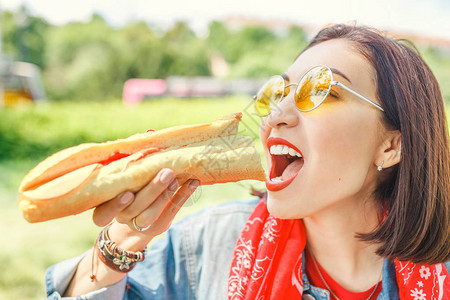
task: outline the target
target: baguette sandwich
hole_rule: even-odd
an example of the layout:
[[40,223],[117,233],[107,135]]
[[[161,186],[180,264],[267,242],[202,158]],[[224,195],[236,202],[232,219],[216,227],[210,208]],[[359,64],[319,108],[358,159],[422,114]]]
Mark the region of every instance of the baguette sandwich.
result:
[[35,167],[24,177],[19,188],[19,206],[26,220],[30,222],[39,222],[76,214],[97,206],[115,197],[125,191],[137,192],[144,186],[163,168],[173,168],[180,185],[190,178],[198,179],[201,185],[239,181],[249,179],[264,181],[265,175],[259,156],[250,137],[237,135],[238,128],[242,113],[235,113],[204,124],[175,126],[170,128],[133,135],[127,138],[101,143],[87,143],[62,150],[50,156]]

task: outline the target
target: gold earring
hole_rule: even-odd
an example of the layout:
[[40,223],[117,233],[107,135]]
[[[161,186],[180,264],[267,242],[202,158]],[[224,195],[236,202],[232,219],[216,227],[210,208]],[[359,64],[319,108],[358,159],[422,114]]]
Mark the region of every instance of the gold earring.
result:
[[381,165],[378,165],[377,169],[378,171],[382,171],[382,167],[384,163],[384,161],[383,161],[379,164]]

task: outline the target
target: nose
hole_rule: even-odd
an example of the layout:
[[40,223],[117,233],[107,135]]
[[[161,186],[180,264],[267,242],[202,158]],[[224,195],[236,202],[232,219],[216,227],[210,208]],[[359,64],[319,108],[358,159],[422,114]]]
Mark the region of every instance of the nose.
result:
[[283,101],[278,102],[276,106],[272,110],[270,114],[266,117],[266,121],[268,126],[274,129],[279,129],[282,127],[292,127],[297,125],[299,120],[299,115],[300,111],[296,109],[294,102],[293,96],[293,92],[287,96]]

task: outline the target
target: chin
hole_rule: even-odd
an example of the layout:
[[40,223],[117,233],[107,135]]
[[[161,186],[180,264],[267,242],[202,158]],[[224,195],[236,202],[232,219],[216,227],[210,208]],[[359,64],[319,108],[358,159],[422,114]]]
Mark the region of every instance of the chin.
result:
[[270,214],[274,216],[275,217],[282,219],[294,219],[298,218],[295,213],[287,202],[281,201],[277,197],[273,195],[272,196],[270,192],[267,195],[267,208]]

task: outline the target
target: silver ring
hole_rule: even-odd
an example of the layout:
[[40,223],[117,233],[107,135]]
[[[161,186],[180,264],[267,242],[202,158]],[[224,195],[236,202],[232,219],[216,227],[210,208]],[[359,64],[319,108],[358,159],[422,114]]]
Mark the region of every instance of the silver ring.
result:
[[132,218],[133,224],[136,230],[140,232],[148,230],[151,226],[151,224],[144,228],[141,227],[136,224],[136,217],[134,217],[133,220]]

